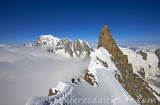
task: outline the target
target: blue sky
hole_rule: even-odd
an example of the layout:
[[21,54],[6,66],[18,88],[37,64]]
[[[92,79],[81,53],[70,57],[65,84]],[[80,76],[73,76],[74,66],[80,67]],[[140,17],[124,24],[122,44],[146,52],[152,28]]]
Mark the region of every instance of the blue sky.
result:
[[67,37],[73,40],[78,39],[82,39],[93,43],[98,41],[99,36],[101,28],[106,24],[108,25],[113,36],[118,43],[160,43],[160,0],[0,0],[0,43],[9,44],[22,44],[28,42],[32,42],[36,40],[39,35],[44,34],[51,34],[61,38]]

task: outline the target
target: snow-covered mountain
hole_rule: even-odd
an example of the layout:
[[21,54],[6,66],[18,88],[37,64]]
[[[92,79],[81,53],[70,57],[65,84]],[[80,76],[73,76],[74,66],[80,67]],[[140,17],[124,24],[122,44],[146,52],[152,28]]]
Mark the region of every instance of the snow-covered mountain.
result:
[[36,40],[38,41],[35,41],[35,46],[46,45],[57,45],[57,44],[60,40],[60,39],[51,35],[43,35],[39,36],[40,37]]
[[93,51],[93,50],[88,43],[88,42],[81,40],[77,39],[79,40],[72,41],[66,38],[64,39],[62,39],[60,40],[55,48],[51,47],[48,47],[48,51],[49,50],[52,52],[60,53],[64,52],[68,54],[72,57],[83,57],[88,56],[91,51]]
[[84,105],[91,104],[98,105],[96,104],[115,105],[135,105],[139,104],[146,105],[160,105],[159,84],[159,72],[158,63],[159,61],[157,56],[159,53],[154,54],[146,52],[140,50],[135,52],[126,48],[118,47],[116,43],[112,37],[108,27],[104,26],[101,31],[98,45],[98,49],[93,50],[87,42],[79,40],[73,41],[73,42],[68,39],[60,39],[57,43],[55,48],[52,47],[47,50],[50,52],[60,53],[58,54],[63,55],[65,54],[61,52],[68,52],[70,57],[79,56],[83,55],[84,52],[88,52],[85,57],[80,57],[80,59],[89,59],[90,61],[87,68],[81,76],[76,78],[70,78],[70,80],[60,81],[57,87],[50,89],[48,96],[40,97],[39,96],[30,98],[26,104],[27,105],[57,105],[61,104],[66,105]]
[[160,76],[159,61],[158,57],[156,53],[159,50],[151,51],[142,49],[144,50],[140,50],[140,49],[134,51],[127,48],[124,48],[120,47],[121,51],[126,55],[128,56],[128,62],[132,64],[133,72],[133,73],[137,75],[143,80],[147,82],[148,82],[149,86],[154,90],[152,91],[155,91],[154,95],[157,97],[160,97]]
[[88,42],[78,39],[74,41],[72,41],[68,38],[63,38],[61,39],[56,37],[52,35],[41,35],[35,42],[34,44],[30,43],[27,43],[23,45],[26,46],[33,46],[40,47],[44,47],[48,48],[46,50],[49,52],[55,53],[61,55],[65,57],[84,57],[88,56],[91,51],[93,51],[93,50],[88,43]]

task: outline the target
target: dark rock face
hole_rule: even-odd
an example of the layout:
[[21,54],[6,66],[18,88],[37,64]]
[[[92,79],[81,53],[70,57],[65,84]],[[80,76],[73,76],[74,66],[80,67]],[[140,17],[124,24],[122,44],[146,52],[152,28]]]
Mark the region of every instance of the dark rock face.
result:
[[108,63],[104,61],[98,57],[96,55],[96,59],[105,67],[108,68]]
[[79,56],[83,53],[82,52],[86,51],[88,53],[92,50],[88,44],[84,41],[77,40],[73,42],[73,50],[77,56]]
[[63,38],[65,39],[61,39],[57,44],[57,46],[63,45],[66,46],[70,43],[72,42],[67,38]]
[[138,71],[137,71],[144,79],[145,77],[145,72],[143,67],[140,67],[142,68]]
[[136,54],[140,54],[144,60],[147,60],[147,53],[146,53],[141,50],[136,52],[138,53]]
[[[92,50],[93,52],[93,50],[86,41],[78,40],[72,42],[72,41],[67,38],[63,38],[65,39],[60,39],[55,46],[56,47],[48,47],[47,50],[49,52],[56,53],[54,52],[60,49],[64,49],[66,54],[67,52],[72,58],[74,55],[74,53],[76,57],[80,57],[84,51],[85,53],[86,51],[86,56],[87,56],[89,55]],[[39,47],[41,44],[40,45],[37,44]]]
[[[149,89],[149,87],[148,83],[141,79],[135,74],[133,74],[133,70],[131,64],[128,63],[128,59],[126,55],[124,55],[120,49],[119,49],[110,32],[108,27],[106,26],[104,26],[101,31],[98,44],[98,48],[100,47],[104,47],[105,49],[109,51],[110,54],[112,54],[112,59],[113,61],[116,65],[120,72],[120,76],[119,74],[117,75],[116,76],[118,80],[122,85],[130,94],[131,96],[141,104],[144,105],[158,105],[160,104],[157,100],[155,96],[153,94]],[[155,100],[154,103],[149,103],[151,102],[144,103],[143,100],[145,99],[151,99]],[[139,97],[140,94],[143,97]]]
[[72,41],[71,41],[68,39],[61,39],[59,43],[57,44],[64,45],[65,53],[71,54],[70,55],[72,58],[73,56],[72,45]]
[[158,68],[160,68],[160,49],[157,49],[155,52],[155,53],[157,56],[159,60],[158,64]]
[[56,89],[55,92],[52,92],[52,89],[49,89],[49,91],[48,96],[52,96],[58,93],[58,91]]
[[62,43],[65,45],[64,49],[65,47],[65,52],[69,53],[71,57],[73,57],[73,53],[75,53],[77,57],[81,57],[79,56],[84,52],[88,53],[86,54],[89,55],[92,50],[93,52],[93,49],[89,46],[87,42],[80,40],[73,41],[73,42],[67,40],[64,42]]
[[96,81],[95,77],[92,73],[86,72],[84,76],[84,80],[90,84],[90,85],[94,86],[94,84],[98,85],[97,81]]

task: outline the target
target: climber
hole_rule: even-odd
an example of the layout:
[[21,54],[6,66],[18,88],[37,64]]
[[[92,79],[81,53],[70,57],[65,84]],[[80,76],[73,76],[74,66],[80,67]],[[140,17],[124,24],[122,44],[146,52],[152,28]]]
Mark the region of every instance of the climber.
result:
[[71,81],[73,82],[71,83],[75,83],[75,79],[73,77]]
[[77,82],[81,82],[80,78],[76,79],[79,81]]

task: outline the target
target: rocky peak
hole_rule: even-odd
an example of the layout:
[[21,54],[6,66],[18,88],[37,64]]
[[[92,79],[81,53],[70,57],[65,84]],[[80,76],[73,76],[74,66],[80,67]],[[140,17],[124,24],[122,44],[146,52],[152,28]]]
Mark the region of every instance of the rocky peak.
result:
[[82,40],[77,40],[66,44],[65,47],[65,52],[68,52],[69,53],[72,58],[74,53],[77,57],[82,56],[80,55],[84,52],[88,53],[85,55],[87,55],[93,50],[87,42]]
[[62,38],[64,39],[60,39],[60,40],[57,44],[57,46],[63,45],[66,46],[71,43],[73,42],[68,38]]
[[[131,95],[131,96],[141,104],[144,105],[158,105],[159,103],[156,98],[153,94],[149,89],[149,87],[148,83],[139,78],[136,74],[133,74],[133,70],[132,65],[128,63],[128,57],[122,53],[122,52],[117,45],[111,34],[109,29],[108,26],[105,25],[102,29],[100,33],[99,41],[98,44],[98,48],[100,47],[104,47],[105,49],[109,51],[109,52],[112,56],[112,59],[115,64],[117,67],[120,73],[121,74],[116,74],[116,76],[118,80],[122,85]],[[156,103],[143,103],[143,99],[151,99],[156,100]],[[141,97],[138,96],[140,95]]]
[[103,47],[109,51],[109,53],[111,53],[114,59],[118,62],[124,64],[122,63],[127,64],[128,64],[128,62],[127,55],[126,57],[118,47],[110,32],[110,31],[107,25],[105,25],[102,29],[100,35],[98,44],[98,48],[101,47]]

